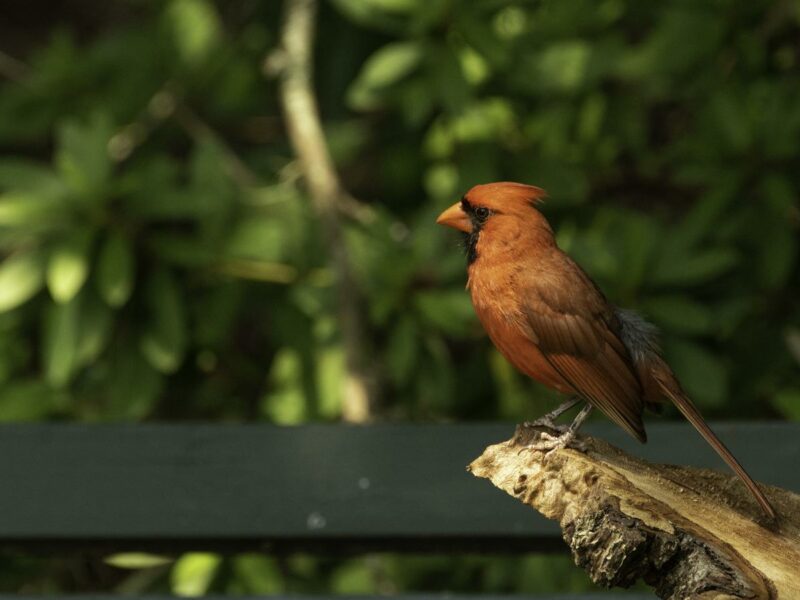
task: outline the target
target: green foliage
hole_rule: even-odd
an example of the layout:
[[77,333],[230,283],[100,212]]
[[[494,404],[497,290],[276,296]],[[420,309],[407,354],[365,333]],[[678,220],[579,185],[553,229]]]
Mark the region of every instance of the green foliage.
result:
[[[661,328],[663,349],[688,390],[710,417],[800,419],[800,272],[798,268],[800,108],[797,47],[799,10],[778,0],[640,3],[629,0],[336,0],[321,4],[314,78],[329,143],[346,189],[369,208],[364,218],[343,217],[343,243],[353,269],[368,353],[378,392],[377,417],[401,419],[520,420],[543,411],[555,397],[516,373],[484,339],[464,289],[466,265],[456,235],[433,224],[437,214],[475,183],[516,179],[545,187],[552,196],[544,207],[561,244],[596,280],[612,301],[641,311]],[[282,120],[277,83],[261,72],[279,37],[281,4],[169,0],[157,3],[114,2],[115,9],[48,17],[34,33],[10,20],[0,26],[3,51],[27,64],[21,75],[0,80],[0,421],[213,420],[296,422],[340,419],[346,371],[331,250],[302,184]],[[254,554],[229,559],[193,553],[168,564],[133,555],[112,560],[124,591],[194,594],[218,590],[246,594],[331,591],[350,594],[439,589],[525,593],[585,588],[556,557],[367,560],[354,562],[297,557],[281,562]],[[1,571],[6,586],[61,591],[79,586],[53,569],[15,561]]]
[[173,561],[167,557],[151,554],[139,552],[131,552],[129,553],[120,553],[106,557],[105,562],[115,567],[125,569],[146,569],[169,564]]
[[219,566],[220,562],[219,556],[207,553],[188,553],[177,560],[171,574],[171,590],[174,595],[185,597],[196,597],[205,595],[209,588]]

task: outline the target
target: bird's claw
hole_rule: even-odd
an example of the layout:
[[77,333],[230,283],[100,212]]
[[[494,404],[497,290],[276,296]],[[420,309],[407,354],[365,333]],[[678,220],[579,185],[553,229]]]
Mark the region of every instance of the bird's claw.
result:
[[557,435],[544,431],[539,430],[534,440],[524,446],[521,450],[525,450],[538,451],[547,454],[552,451],[567,448],[572,448],[584,452],[588,449],[586,443],[576,437],[576,432],[568,426],[555,426],[550,428],[558,432]]

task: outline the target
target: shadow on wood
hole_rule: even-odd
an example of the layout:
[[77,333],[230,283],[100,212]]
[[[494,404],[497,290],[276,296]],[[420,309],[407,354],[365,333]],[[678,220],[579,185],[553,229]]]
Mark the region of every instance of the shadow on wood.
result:
[[467,468],[476,476],[489,479],[493,484],[558,523],[577,565],[583,567],[595,583],[608,587],[627,587],[641,579],[653,587],[660,598],[673,600],[698,599],[800,599],[800,495],[778,488],[762,486],[781,516],[776,528],[759,522],[762,512],[738,478],[706,469],[651,464],[631,456],[600,440],[581,436],[586,451],[568,449],[545,453],[523,449],[538,432],[520,427],[512,439],[489,447]]

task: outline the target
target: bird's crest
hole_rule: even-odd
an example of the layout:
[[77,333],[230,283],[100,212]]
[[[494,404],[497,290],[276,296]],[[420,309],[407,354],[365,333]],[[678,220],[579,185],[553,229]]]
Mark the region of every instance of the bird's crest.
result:
[[525,204],[535,207],[542,203],[547,196],[546,190],[535,186],[513,182],[496,182],[487,184],[477,185],[470,189],[465,196],[466,201],[474,205],[478,205],[501,209],[504,205],[515,204]]

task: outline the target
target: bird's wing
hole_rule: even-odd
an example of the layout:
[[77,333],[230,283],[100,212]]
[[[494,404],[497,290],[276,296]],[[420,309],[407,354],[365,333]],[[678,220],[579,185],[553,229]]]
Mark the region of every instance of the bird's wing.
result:
[[525,299],[526,318],[531,338],[549,363],[577,392],[641,442],[647,441],[642,418],[643,406],[642,391],[628,352],[620,338],[613,331],[615,318],[612,308],[591,280],[573,263],[575,269],[559,270],[558,281],[549,283],[547,278],[531,278]]

